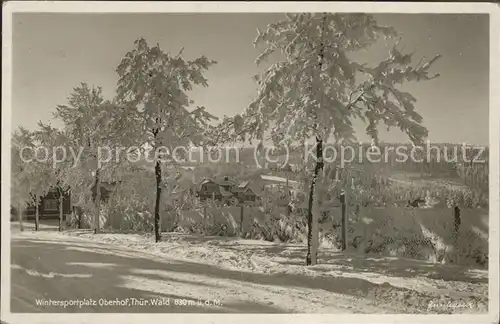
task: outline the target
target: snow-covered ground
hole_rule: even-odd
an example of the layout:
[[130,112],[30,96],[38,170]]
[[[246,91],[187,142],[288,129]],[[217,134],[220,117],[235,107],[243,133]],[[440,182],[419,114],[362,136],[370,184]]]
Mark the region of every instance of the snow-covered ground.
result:
[[[118,248],[121,254],[138,256],[168,262],[186,262],[190,264],[209,265],[221,273],[201,275],[190,271],[171,273],[167,270],[137,270],[137,277],[131,276],[127,282],[130,288],[139,287],[158,293],[165,292],[196,297],[244,302],[263,302],[284,312],[309,313],[479,313],[487,312],[488,296],[488,271],[394,257],[369,256],[352,253],[343,253],[326,250],[320,250],[318,266],[304,267],[305,249],[303,245],[284,244],[224,237],[201,237],[182,234],[164,233],[162,243],[155,243],[151,234],[103,234],[95,235],[85,230],[62,232],[32,232],[14,233],[13,237],[35,238],[70,243],[73,249],[88,250],[104,244]],[[146,279],[144,272],[157,278],[176,278],[173,284],[167,281]]]

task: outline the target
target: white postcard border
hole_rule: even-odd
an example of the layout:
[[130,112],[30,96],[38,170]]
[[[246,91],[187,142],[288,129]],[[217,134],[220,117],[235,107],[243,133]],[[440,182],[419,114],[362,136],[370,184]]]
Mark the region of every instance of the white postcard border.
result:
[[[110,2],[80,1],[76,2],[18,1],[11,1],[3,4],[2,93],[2,178],[1,259],[1,319],[9,324],[20,323],[118,323],[122,324],[135,323],[222,323],[253,323],[257,321],[283,323],[400,323],[499,323],[499,236],[500,194],[499,190],[500,104],[499,54],[500,50],[499,34],[500,26],[500,14],[499,7],[492,3],[436,3],[422,2],[418,3],[398,2],[223,2]],[[10,141],[12,113],[11,108],[12,80],[12,14],[23,12],[123,13],[172,12],[321,12],[324,11],[349,12],[397,13],[490,13],[490,179],[489,253],[489,313],[482,315],[381,315],[377,314],[363,315],[331,314],[320,315],[312,314],[255,315],[243,314],[53,314],[10,314],[10,223],[8,219],[10,202]]]

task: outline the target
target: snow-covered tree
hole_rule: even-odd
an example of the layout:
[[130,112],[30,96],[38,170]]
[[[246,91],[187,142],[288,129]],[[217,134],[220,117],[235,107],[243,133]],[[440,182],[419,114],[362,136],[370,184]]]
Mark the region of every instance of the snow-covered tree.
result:
[[21,155],[22,149],[26,142],[31,142],[31,137],[29,137],[26,130],[20,128],[14,132],[12,136],[11,155],[11,206],[17,211],[17,215],[21,231],[23,231],[23,213],[27,205],[31,200],[30,194],[28,188],[24,171],[26,167]]
[[161,240],[160,231],[160,201],[165,180],[162,171],[162,163],[174,164],[187,150],[173,150],[177,147],[190,148],[188,147],[203,145],[205,132],[209,125],[209,121],[215,118],[205,111],[204,107],[190,108],[194,103],[188,96],[194,85],[208,86],[204,73],[214,62],[203,56],[192,61],[186,60],[182,57],[182,50],[175,56],[165,52],[158,45],[150,47],[145,39],[141,38],[134,42],[135,48],[126,54],[117,68],[117,72],[119,76],[117,94],[118,101],[127,106],[136,108],[140,116],[140,122],[135,126],[145,133],[142,138],[144,143],[153,149],[155,161],[156,195],[154,218],[155,238],[157,242]]
[[103,170],[108,174],[113,170],[109,170],[124,161],[123,155],[127,153],[117,149],[121,147],[127,147],[136,136],[137,128],[133,127],[136,123],[134,111],[130,111],[127,106],[120,106],[115,101],[105,100],[103,96],[101,87],[89,87],[85,82],[74,88],[69,98],[67,105],[59,105],[53,116],[64,123],[63,131],[67,139],[66,146],[69,155],[70,148],[78,155],[76,165],[70,169],[71,176],[66,177],[71,188],[81,188],[80,194],[87,195],[94,186],[97,191],[94,200],[94,233],[100,233],[100,210],[101,196],[100,192]]
[[23,221],[23,212],[27,204],[30,200],[29,193],[23,187],[21,179],[22,165],[20,160],[15,161],[14,151],[12,155],[11,170],[11,185],[10,189],[11,197],[11,208],[13,208],[17,215],[16,215],[20,225],[20,230],[23,231],[24,230]]
[[27,204],[35,207],[35,230],[39,231],[39,206],[42,198],[47,194],[50,189],[52,180],[51,170],[47,166],[47,164],[38,162],[48,158],[47,151],[36,149],[41,146],[35,140],[34,133],[21,127],[12,135],[12,166],[11,170],[13,179],[11,185],[15,188],[11,191],[13,194],[11,202],[15,204],[18,209],[19,217],[22,217],[22,209]]
[[33,133],[34,137],[40,145],[49,151],[50,153],[44,161],[39,163],[45,163],[44,168],[47,172],[48,181],[51,189],[56,189],[59,203],[59,231],[62,231],[63,225],[63,208],[64,198],[70,191],[69,181],[72,176],[71,168],[74,164],[74,160],[73,156],[67,152],[66,146],[68,143],[68,136],[64,132],[49,125],[39,122],[38,125],[39,128]]
[[[269,25],[264,32],[259,31],[254,46],[263,45],[264,49],[255,62],[259,64],[272,54],[279,59],[256,79],[259,85],[257,97],[237,120],[239,135],[264,140],[267,132],[276,145],[290,145],[297,141],[314,139],[316,151],[309,189],[308,226],[308,249],[306,265],[315,264],[317,251],[317,212],[313,211],[318,202],[314,195],[317,178],[322,174],[323,162],[323,144],[328,140],[347,143],[356,141],[352,120],[358,118],[367,123],[366,132],[378,142],[378,124],[385,124],[388,128],[397,127],[407,135],[413,143],[421,142],[427,135],[427,130],[422,124],[422,118],[415,109],[416,98],[401,89],[400,85],[407,81],[430,80],[438,75],[429,75],[429,68],[439,55],[428,61],[412,66],[413,54],[403,54],[397,49],[400,36],[392,27],[380,26],[374,17],[367,14],[299,13],[288,14],[284,20]],[[353,54],[368,49],[380,39],[390,39],[394,42],[388,58],[375,66],[353,60]],[[235,125],[234,121],[227,121],[226,125]]]

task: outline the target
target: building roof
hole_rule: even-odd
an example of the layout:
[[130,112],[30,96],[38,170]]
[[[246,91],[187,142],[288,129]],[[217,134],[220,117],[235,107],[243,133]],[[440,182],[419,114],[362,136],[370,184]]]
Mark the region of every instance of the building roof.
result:
[[[248,191],[252,193],[256,196],[262,196],[263,192],[257,182],[248,180],[237,182],[230,180],[226,179],[217,181],[218,180],[209,179],[207,178],[201,182],[199,186],[200,186],[206,183],[213,183],[218,185],[218,190],[222,196],[226,197],[230,197],[237,193],[242,193]],[[231,188],[226,188],[227,185]]]
[[258,184],[260,183],[256,182],[252,181],[253,182],[249,182],[246,188],[247,189],[254,193],[257,196],[261,197],[264,195],[263,188]]
[[241,182],[240,184],[238,184],[237,188],[246,188],[248,186],[249,182],[250,181],[245,181]]
[[232,191],[235,192],[244,192],[247,188],[250,182],[248,181],[243,181],[234,187]]
[[226,186],[232,186],[236,184],[235,182],[229,179],[229,177],[225,176],[222,180],[218,180],[217,182],[219,185]]
[[[286,183],[286,178],[276,176],[266,175],[261,175],[261,179],[265,181],[273,182],[278,183]],[[298,182],[294,180],[290,180],[288,181],[289,185],[299,185],[299,182]]]
[[217,183],[213,180],[211,179],[206,178],[208,179],[204,179],[200,184],[201,185],[208,183]]

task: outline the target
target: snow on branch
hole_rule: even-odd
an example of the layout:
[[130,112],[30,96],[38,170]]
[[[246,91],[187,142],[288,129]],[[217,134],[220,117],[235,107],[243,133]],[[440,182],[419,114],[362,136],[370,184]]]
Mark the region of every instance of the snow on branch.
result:
[[415,98],[396,87],[406,82],[432,80],[440,75],[429,73],[431,67],[441,56],[436,56],[422,65],[412,66],[413,53],[404,54],[395,46],[390,50],[389,57],[373,67],[352,60],[348,54],[361,49],[368,49],[380,39],[401,37],[394,28],[379,25],[373,16],[365,14],[345,14],[310,13],[287,15],[286,19],[268,26],[265,31],[258,30],[255,45],[265,45],[262,52],[257,59],[257,64],[278,50],[283,58],[266,69],[257,80],[259,85],[257,97],[244,112],[246,137],[257,137],[265,130],[270,130],[272,139],[281,141],[286,138],[319,136],[328,138],[330,133],[337,139],[355,139],[351,118],[360,118],[367,123],[366,132],[375,139],[378,135],[378,124],[383,123],[388,127],[397,127],[407,134],[412,141],[419,141],[428,135],[426,128],[421,125],[423,119],[415,110]]

